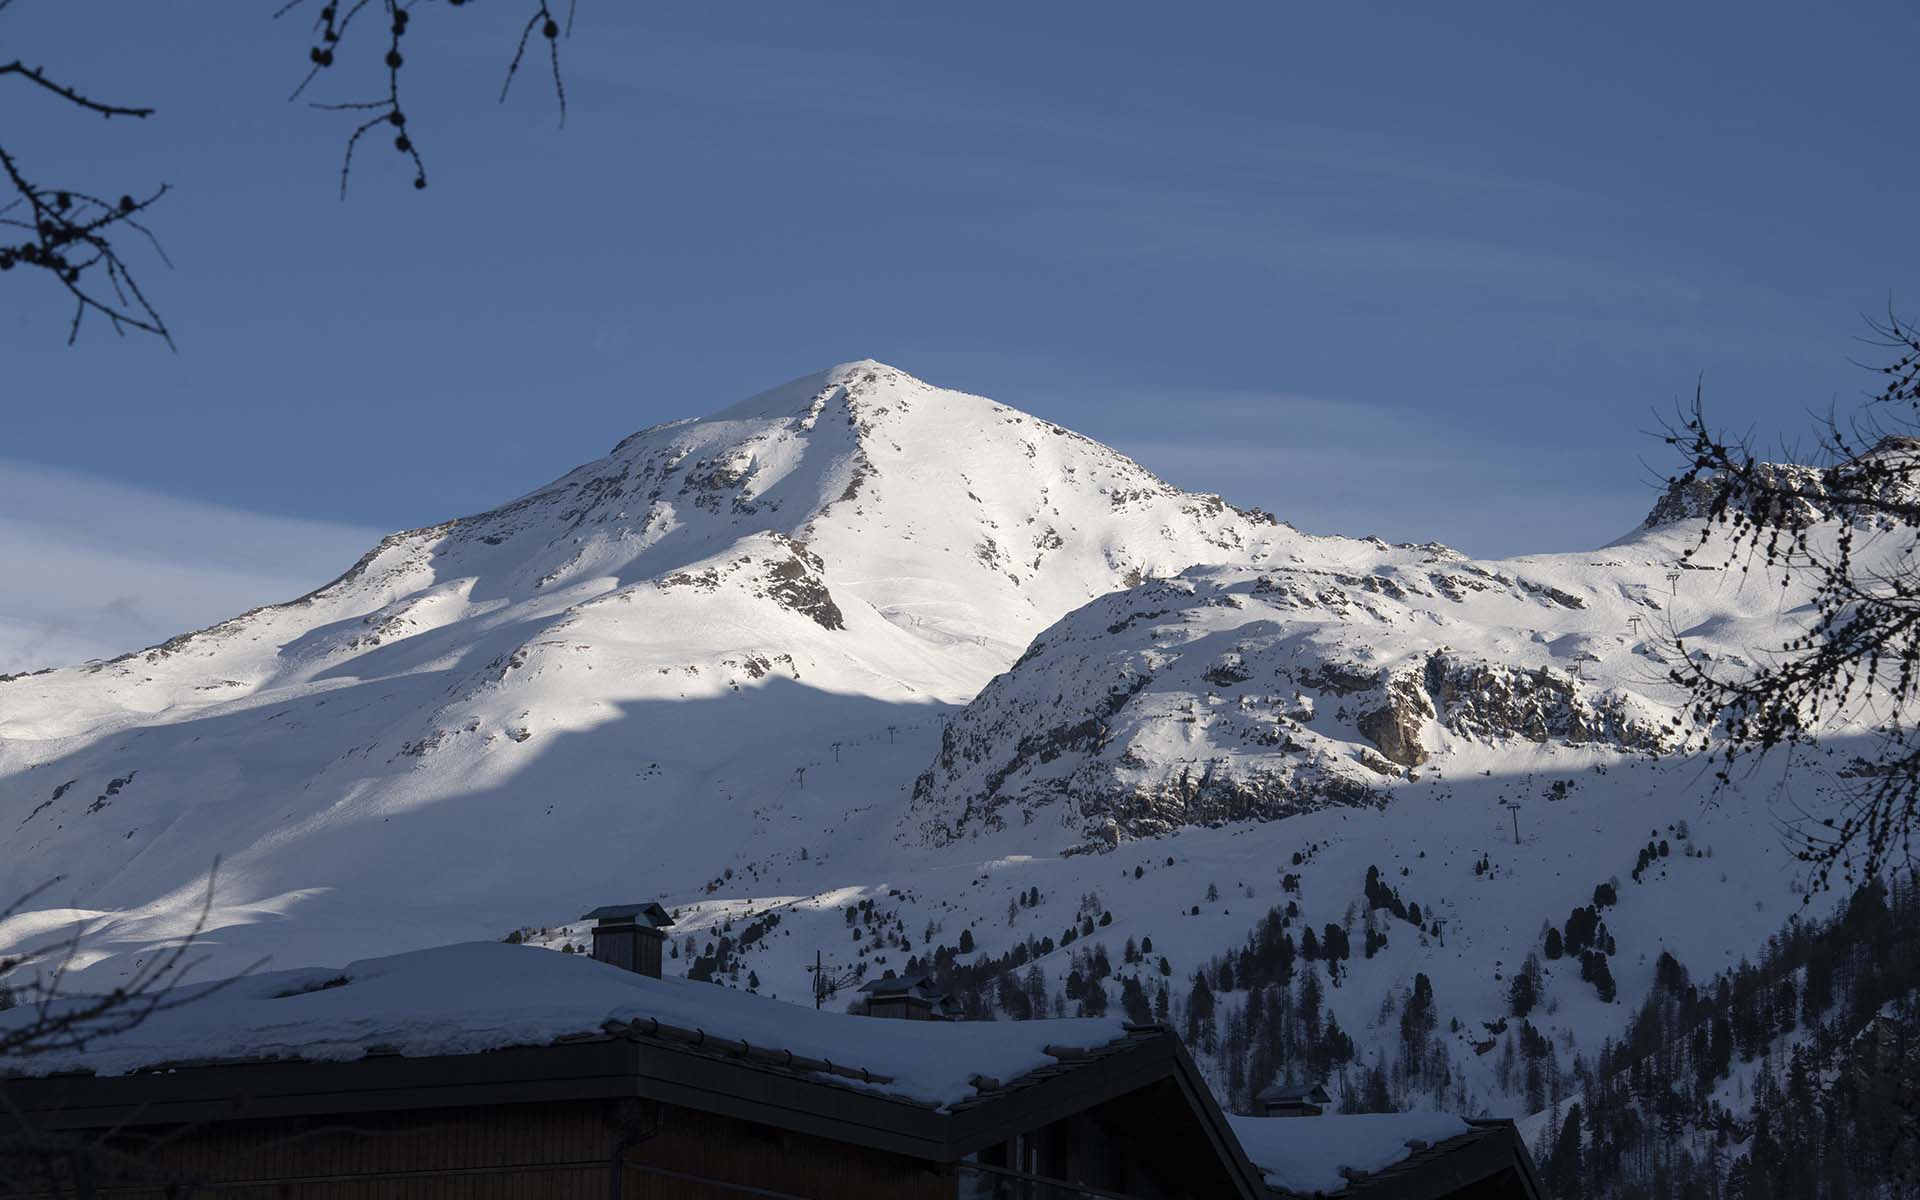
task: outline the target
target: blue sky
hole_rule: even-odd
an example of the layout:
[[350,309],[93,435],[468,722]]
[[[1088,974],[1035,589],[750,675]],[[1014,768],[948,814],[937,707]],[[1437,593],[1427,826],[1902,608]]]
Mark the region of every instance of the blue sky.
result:
[[[1313,531],[1443,540],[1480,555],[1593,546],[1630,529],[1650,503],[1651,416],[1704,382],[1715,416],[1771,436],[1863,391],[1861,315],[1914,297],[1920,164],[1905,149],[1920,12],[1909,5],[1321,5],[696,3],[584,0],[564,58],[571,115],[563,131],[537,70],[495,105],[517,3],[423,8],[415,24],[410,111],[434,184],[418,194],[391,149],[367,146],[345,203],[336,194],[344,118],[283,102],[305,58],[306,34],[262,3],[17,0],[0,17],[5,46],[100,94],[159,108],[148,123],[86,121],[11,90],[7,147],[38,173],[113,194],[164,179],[176,189],[152,216],[175,266],[145,263],[144,280],[179,335],[179,353],[95,327],[65,347],[66,310],[20,271],[0,285],[0,347],[6,357],[0,499],[17,527],[11,560],[56,576],[61,535],[44,512],[84,513],[104,571],[119,546],[147,628],[283,597],[258,591],[324,581],[359,539],[493,505],[561,473],[650,422],[707,412],[776,382],[846,359],[875,356],[937,383],[988,394],[1117,445],[1176,482],[1267,508]],[[248,536],[169,538],[113,500],[135,494],[147,509]],[[41,597],[102,646],[136,636],[81,628],[107,596]],[[157,561],[232,583],[186,599],[155,584]],[[325,98],[357,99],[373,85],[346,67]],[[0,620],[47,624],[0,595]]]

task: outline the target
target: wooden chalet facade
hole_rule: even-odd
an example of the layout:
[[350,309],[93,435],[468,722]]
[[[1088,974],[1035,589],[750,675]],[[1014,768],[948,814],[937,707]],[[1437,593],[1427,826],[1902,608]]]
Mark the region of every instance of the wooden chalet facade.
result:
[[1267,1194],[1175,1036],[1157,1027],[1133,1031],[1105,1048],[1063,1053],[1055,1064],[1010,1081],[980,1080],[974,1097],[943,1108],[886,1095],[842,1067],[838,1076],[781,1061],[783,1053],[641,1024],[608,1036],[480,1054],[419,1058],[375,1054],[349,1062],[219,1063],[108,1077],[75,1076],[7,1080],[3,1092],[26,1125],[0,1134],[0,1177],[41,1182],[13,1194],[148,1197],[288,1197],[371,1200],[393,1197],[912,1198],[1259,1197]]

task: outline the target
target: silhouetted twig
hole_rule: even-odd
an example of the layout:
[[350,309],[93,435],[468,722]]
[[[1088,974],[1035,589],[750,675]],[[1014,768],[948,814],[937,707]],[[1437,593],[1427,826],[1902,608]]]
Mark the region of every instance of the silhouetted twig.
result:
[[[0,191],[0,274],[21,266],[38,270],[55,279],[75,306],[67,340],[72,345],[89,313],[103,318],[119,334],[132,330],[155,334],[173,346],[172,332],[137,281],[117,239],[127,232],[139,234],[166,263],[166,256],[142,217],[170,190],[164,183],[145,193],[128,192],[112,200],[75,187],[45,184],[0,140],[0,173],[13,198]],[[348,134],[340,171],[341,194],[344,198],[358,148],[368,136],[390,130],[394,149],[410,162],[415,189],[425,189],[428,176],[402,97],[402,82],[417,14],[439,3],[448,9],[466,8],[469,0],[286,0],[275,13],[276,17],[317,2],[316,40],[308,52],[310,67],[292,95],[297,99],[320,74],[333,67],[344,46],[365,41],[380,56],[385,78],[384,94],[362,101],[314,103],[316,109],[354,113],[358,119]],[[561,124],[565,123],[567,101],[559,54],[559,39],[571,35],[575,11],[570,0],[564,25],[547,0],[517,0],[529,14],[520,29],[500,93],[503,102],[536,34],[546,41]],[[144,119],[154,114],[151,107],[106,102],[37,66],[18,60],[0,64],[0,84],[17,80],[49,101],[102,117]],[[353,39],[353,31],[367,27],[369,13],[385,18],[384,38]],[[0,0],[2,14],[14,0]]]
[[1911,724],[1920,694],[1920,438],[1920,327],[1893,314],[1871,324],[1873,344],[1891,351],[1892,362],[1873,370],[1886,378],[1861,417],[1847,426],[1831,415],[1821,425],[1819,464],[1796,467],[1763,461],[1746,440],[1729,438],[1708,425],[1700,398],[1666,430],[1665,440],[1684,457],[1684,472],[1667,482],[1674,493],[1694,492],[1709,522],[1682,560],[1748,576],[1755,567],[1775,569],[1785,590],[1797,582],[1810,594],[1794,598],[1808,619],[1758,666],[1731,671],[1690,651],[1677,633],[1670,642],[1671,679],[1690,693],[1700,748],[1721,759],[1718,778],[1724,786],[1736,758],[1809,742],[1838,721],[1870,726],[1881,738],[1879,753],[1848,768],[1851,788],[1831,814],[1797,821],[1791,835],[1798,857],[1812,868],[1812,893],[1830,890],[1836,869],[1850,891],[1896,862],[1913,863],[1913,837],[1920,822],[1920,740]]
[[[315,21],[316,42],[309,50],[310,69],[292,94],[298,99],[319,75],[336,65],[340,49],[349,42],[357,18],[372,9],[387,19],[381,62],[385,77],[385,94],[370,100],[342,102],[313,102],[315,109],[369,114],[349,132],[341,168],[341,195],[345,197],[356,151],[362,139],[386,126],[392,130],[392,145],[413,165],[413,187],[424,190],[428,177],[402,97],[403,73],[410,59],[403,49],[415,25],[414,12],[427,8],[432,0],[322,0]],[[538,33],[546,42],[563,126],[566,113],[566,98],[558,51],[559,38],[571,33],[573,14],[570,6],[564,30],[546,0],[531,0],[531,11],[520,31],[499,97],[504,102],[533,37]],[[274,15],[280,16],[305,6],[313,0],[287,0]],[[465,8],[468,0],[444,0],[446,8]]]
[[[43,185],[32,180],[16,156],[0,142],[0,170],[14,198],[0,206],[0,273],[23,267],[40,270],[55,279],[75,304],[67,341],[74,342],[89,311],[105,318],[118,334],[131,329],[155,334],[172,344],[170,331],[139,285],[114,240],[124,229],[139,233],[158,251],[158,241],[138,218],[168,191],[164,183],[140,200],[125,193],[114,202],[72,187]],[[103,102],[16,59],[0,66],[0,80],[18,79],[67,105],[109,119],[116,117],[147,118],[153,109]]]

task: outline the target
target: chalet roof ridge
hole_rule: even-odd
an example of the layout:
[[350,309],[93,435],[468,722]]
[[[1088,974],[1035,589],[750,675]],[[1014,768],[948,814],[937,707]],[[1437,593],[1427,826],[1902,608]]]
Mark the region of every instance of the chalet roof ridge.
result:
[[1272,1099],[1307,1098],[1317,1094],[1328,1100],[1331,1098],[1323,1083],[1282,1083],[1277,1081],[1262,1088],[1255,1095],[1255,1099],[1261,1100]]
[[1070,1047],[1048,1044],[1043,1051],[1056,1060],[1004,1080],[975,1075],[976,1094],[946,1106],[953,1112],[981,1106],[1007,1094],[1040,1084],[1091,1063],[1148,1042],[1175,1036],[1169,1027],[1151,1024],[1125,1026],[1122,1036],[1091,1047]]
[[969,1079],[977,1094],[940,1104],[886,1089],[895,1078],[860,1066],[800,1055],[782,1047],[752,1045],[744,1039],[709,1033],[702,1029],[677,1026],[649,1017],[610,1020],[602,1026],[609,1034],[631,1040],[655,1040],[718,1055],[742,1059],[807,1076],[829,1076],[823,1084],[839,1078],[863,1084],[862,1092],[944,1112],[954,1112],[977,1107],[1005,1095],[1059,1076],[1081,1066],[1148,1042],[1178,1036],[1171,1027],[1160,1023],[1123,1023],[1121,1036],[1085,1048],[1047,1042],[1042,1051],[1054,1061],[1005,1079],[976,1074]]
[[874,993],[891,990],[903,991],[916,989],[935,990],[936,984],[926,972],[921,971],[903,975],[899,975],[891,973],[866,982],[858,990],[863,993]]
[[[1470,1128],[1460,1133],[1414,1148],[1408,1155],[1374,1171],[1358,1171],[1343,1166],[1339,1171],[1345,1186],[1328,1192],[1301,1193],[1269,1185],[1270,1194],[1283,1200],[1366,1200],[1376,1195],[1384,1198],[1395,1194],[1389,1186],[1398,1179],[1424,1170],[1436,1160],[1486,1145],[1504,1133],[1517,1145],[1521,1144],[1515,1122],[1507,1118],[1462,1118]],[[1532,1173],[1532,1164],[1521,1158],[1536,1196],[1544,1195]]]
[[[745,1039],[707,1033],[704,1029],[678,1026],[650,1017],[639,1017],[626,1020],[611,1020],[606,1023],[607,1031],[635,1040],[657,1040],[766,1063],[804,1074],[821,1074],[855,1080],[866,1084],[884,1086],[896,1082],[893,1076],[848,1064],[838,1064],[829,1059],[798,1055],[788,1049],[770,1046],[755,1046]],[[903,1095],[899,1097],[915,1103],[925,1103]]]
[[[142,1095],[130,1108],[149,1116],[164,1113],[164,1119],[205,1119],[198,1106],[230,1109],[232,1086],[213,1082],[226,1071],[273,1072],[276,1110],[303,1111],[318,1097],[356,1087],[386,1088],[395,1070],[404,1078],[451,1069],[461,1082],[432,1088],[449,1094],[456,1086],[497,1092],[504,1086],[523,1096],[510,1080],[544,1057],[626,1045],[652,1048],[734,1070],[766,1072],[800,1086],[824,1088],[898,1111],[906,1122],[941,1121],[935,1141],[947,1146],[979,1125],[980,1109],[1001,1104],[1051,1104],[1039,1086],[1090,1067],[1096,1069],[1122,1054],[1162,1043],[1175,1070],[1183,1057],[1170,1030],[1159,1027],[1137,1028],[1098,1046],[1008,1079],[994,1090],[955,1101],[935,1101],[888,1089],[894,1079],[855,1065],[831,1062],[646,1018],[607,1021],[602,1032],[460,1054],[427,1056],[370,1055],[355,1059],[253,1057],[176,1063],[163,1070],[142,1069],[123,1075],[47,1075],[7,1081],[26,1088],[16,1097],[43,1118],[58,1112],[56,1123],[84,1124],[83,1113],[114,1108],[109,1096],[131,1085],[162,1090],[163,1096]],[[246,1090],[252,1110],[260,1110],[262,1076],[250,1075]],[[619,1089],[618,1076],[598,1067],[585,1075]],[[733,1084],[733,1090],[747,1096],[764,1095],[764,1085]],[[368,1084],[347,1085],[343,1081],[370,1071]],[[906,1136],[925,1138],[927,1127],[908,1123],[900,1128],[922,1130]],[[479,1059],[497,1060],[515,1067],[481,1066]],[[416,1085],[399,1085],[400,1096],[419,1090]],[[126,1113],[115,1112],[109,1123],[125,1119]]]
[[[866,1095],[896,1100],[921,1108],[952,1111],[976,1107],[1000,1096],[1058,1077],[1088,1063],[1158,1038],[1175,1036],[1169,1027],[1156,1024],[1124,1026],[1123,1035],[1085,1048],[1048,1043],[1043,1050],[1053,1061],[1004,1080],[982,1075],[972,1077],[981,1084],[976,1094],[945,1105],[886,1088],[897,1081],[893,1076],[858,1065],[802,1055],[782,1047],[756,1045],[744,1039],[661,1021],[650,1016],[607,1020],[599,1033],[581,1032],[557,1036],[544,1043],[528,1043],[501,1049],[532,1049],[614,1039],[659,1043],[725,1058],[742,1059],[783,1070],[824,1083],[840,1078],[867,1086],[860,1089]],[[207,1057],[157,1062],[128,1073],[135,1075],[165,1074],[179,1070],[269,1064],[295,1066],[305,1064],[351,1062],[396,1055],[393,1050],[385,1049],[346,1060],[312,1058],[298,1054]],[[110,1077],[83,1070],[48,1077]]]

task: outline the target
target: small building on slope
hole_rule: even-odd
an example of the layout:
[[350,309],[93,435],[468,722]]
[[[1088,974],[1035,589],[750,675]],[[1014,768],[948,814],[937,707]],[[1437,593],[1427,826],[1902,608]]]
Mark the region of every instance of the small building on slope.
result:
[[885,977],[867,982],[860,989],[864,1006],[864,1016],[914,1020],[946,1020],[950,1018],[950,997],[941,991],[923,974],[896,976],[890,970]]
[[1260,1090],[1254,1097],[1254,1103],[1260,1110],[1260,1115],[1269,1117],[1319,1116],[1332,1104],[1332,1096],[1320,1084],[1274,1083]]

